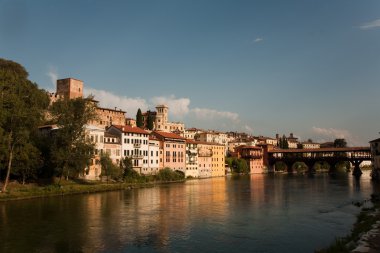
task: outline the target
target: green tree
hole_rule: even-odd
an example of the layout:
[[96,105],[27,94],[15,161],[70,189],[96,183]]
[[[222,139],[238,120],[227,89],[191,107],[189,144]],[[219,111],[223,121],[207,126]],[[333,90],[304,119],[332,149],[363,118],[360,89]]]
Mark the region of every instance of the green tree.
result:
[[288,141],[285,135],[283,135],[283,136],[279,138],[278,146],[282,149],[287,149],[289,148]]
[[122,172],[124,181],[128,181],[137,179],[141,176],[133,169],[132,158],[130,157],[126,157],[120,161],[120,168]]
[[22,184],[26,184],[25,183],[27,179],[36,179],[38,175],[38,170],[42,165],[43,162],[40,151],[38,149],[34,144],[30,143],[26,143],[25,145],[19,146],[15,149],[14,154],[15,154],[14,159],[14,170],[13,174],[17,175],[17,176],[21,177]]
[[109,154],[105,153],[107,154],[102,154],[100,157],[101,171],[101,175],[107,177],[107,182],[109,179],[110,178],[114,180],[120,179],[121,175],[121,171],[119,167],[114,164],[113,164],[112,160],[109,155]]
[[147,127],[149,130],[153,130],[154,126],[154,121],[153,117],[149,112],[147,122]]
[[58,128],[52,135],[51,156],[52,161],[56,169],[57,174],[61,180],[62,176],[70,177],[77,177],[84,169],[93,156],[94,150],[94,146],[90,139],[86,137],[86,124],[92,120],[96,119],[95,106],[91,103],[89,99],[78,98],[74,99],[62,98],[51,105],[50,112],[53,123],[57,124]]
[[45,109],[48,107],[49,99],[46,92],[39,89],[37,85],[29,80],[27,71],[18,63],[0,58],[0,124],[2,139],[0,146],[1,155],[4,160],[3,164],[6,169],[6,174],[2,191],[6,192],[13,165],[14,159],[21,153],[16,153],[16,149],[26,151],[33,150],[28,148],[31,143],[31,138],[32,132],[36,130],[38,125],[41,124],[44,118]]
[[142,114],[141,109],[139,108],[136,115],[136,123],[137,127],[141,127],[140,128],[144,127],[144,124]]
[[250,172],[250,170],[247,161],[244,159],[239,159],[235,157],[229,157],[231,158],[226,158],[226,162],[234,173],[242,173],[246,174]]
[[334,142],[334,147],[339,148],[343,148],[347,147],[347,143],[345,139],[335,139]]

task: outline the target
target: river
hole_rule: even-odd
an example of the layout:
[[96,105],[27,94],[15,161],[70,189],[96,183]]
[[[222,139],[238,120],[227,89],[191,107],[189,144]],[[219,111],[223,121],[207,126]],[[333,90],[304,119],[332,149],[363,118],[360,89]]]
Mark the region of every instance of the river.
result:
[[102,193],[54,197],[0,203],[0,252],[270,252],[312,252],[316,249],[327,246],[338,236],[344,236],[349,232],[360,209],[351,203],[368,199],[374,190],[368,173],[364,173],[360,180],[356,181],[349,173],[332,178],[326,174],[318,174],[312,178],[302,175],[259,175],[193,180],[182,183],[165,184],[150,188],[135,189]]

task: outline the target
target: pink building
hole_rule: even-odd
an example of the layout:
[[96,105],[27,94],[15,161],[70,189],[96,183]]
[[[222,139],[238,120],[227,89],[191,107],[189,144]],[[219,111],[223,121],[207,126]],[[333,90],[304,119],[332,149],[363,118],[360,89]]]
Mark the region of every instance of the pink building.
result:
[[153,131],[152,133],[160,142],[160,150],[162,150],[162,168],[168,167],[173,170],[177,170],[185,173],[186,169],[186,139],[176,134],[172,133],[165,132]]
[[238,158],[241,158],[246,160],[248,165],[250,169],[250,173],[254,174],[257,173],[264,173],[263,158],[263,149],[262,147],[252,146],[240,146],[235,149],[236,150],[238,154]]

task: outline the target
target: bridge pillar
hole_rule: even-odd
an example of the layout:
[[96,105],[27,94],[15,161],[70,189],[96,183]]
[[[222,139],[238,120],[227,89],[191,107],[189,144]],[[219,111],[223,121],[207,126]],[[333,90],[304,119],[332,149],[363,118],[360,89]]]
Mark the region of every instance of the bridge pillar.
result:
[[315,173],[314,164],[315,166],[315,161],[306,161],[304,162],[307,166],[308,168],[308,172],[309,174],[313,174]]
[[286,161],[285,163],[287,167],[287,172],[289,173],[293,173],[293,168],[292,168],[294,163],[290,161]]
[[352,174],[356,177],[360,177],[362,173],[361,168],[360,170],[360,165],[362,161],[360,160],[353,160],[352,163],[354,166],[353,172]]
[[268,173],[274,173],[275,171],[275,163],[268,162],[267,165],[268,169]]
[[372,171],[371,172],[371,176],[372,180],[376,181],[380,181],[380,170],[379,168],[373,167]]

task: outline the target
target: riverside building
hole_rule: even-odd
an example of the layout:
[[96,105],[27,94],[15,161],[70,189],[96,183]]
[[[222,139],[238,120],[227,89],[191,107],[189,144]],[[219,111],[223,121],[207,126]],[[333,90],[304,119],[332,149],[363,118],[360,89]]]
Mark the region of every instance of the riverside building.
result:
[[148,169],[149,165],[148,161],[149,159],[148,155],[149,147],[149,133],[142,129],[137,127],[133,127],[125,125],[113,125],[107,129],[107,133],[117,136],[121,141],[121,158],[129,157],[132,158],[132,165],[134,170],[141,174],[148,174]]

